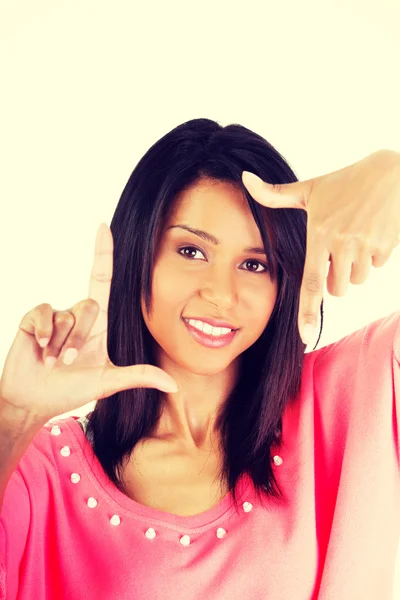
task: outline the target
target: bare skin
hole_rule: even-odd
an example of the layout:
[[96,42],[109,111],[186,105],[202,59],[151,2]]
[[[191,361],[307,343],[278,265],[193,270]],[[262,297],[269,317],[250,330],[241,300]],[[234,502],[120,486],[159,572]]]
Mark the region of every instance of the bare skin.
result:
[[[268,322],[276,301],[278,289],[261,263],[266,264],[266,256],[243,251],[245,247],[263,246],[260,234],[241,191],[226,183],[205,181],[180,196],[173,212],[166,223],[160,244],[152,282],[153,313],[149,318],[142,301],[142,310],[146,324],[155,341],[157,356],[157,366],[166,371],[178,384],[178,392],[167,395],[167,403],[157,432],[157,436],[169,436],[183,445],[190,452],[207,445],[215,430],[216,412],[233,387],[238,372],[240,355],[260,337]],[[190,336],[181,317],[199,316],[219,318],[241,328],[232,343],[224,348],[212,349],[202,346]],[[221,242],[216,246],[183,229],[168,227],[178,224],[185,224],[212,234]],[[195,246],[197,250],[192,249],[180,250],[184,246]]]
[[[278,288],[265,269],[266,256],[244,251],[244,247],[263,247],[261,237],[243,194],[228,183],[204,181],[179,196],[174,210],[165,224],[160,243],[152,283],[152,316],[147,315],[142,301],[144,320],[155,342],[157,365],[177,382],[178,392],[166,395],[166,404],[157,427],[150,437],[136,446],[125,472],[128,495],[141,503],[176,514],[188,515],[203,512],[218,502],[227,491],[214,481],[221,464],[220,438],[215,423],[218,409],[232,388],[238,373],[240,355],[256,341],[265,329],[276,302]],[[182,316],[202,316],[222,319],[241,329],[231,344],[218,350],[204,347],[191,337],[182,321]],[[170,225],[185,224],[212,234],[221,242],[215,245],[185,230]]]

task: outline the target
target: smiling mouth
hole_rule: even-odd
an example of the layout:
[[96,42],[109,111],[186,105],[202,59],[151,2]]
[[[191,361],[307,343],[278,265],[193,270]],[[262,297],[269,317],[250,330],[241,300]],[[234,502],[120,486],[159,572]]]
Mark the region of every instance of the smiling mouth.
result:
[[[190,319],[195,321],[199,321],[207,325],[211,325],[214,329],[217,328],[227,328],[231,330],[232,331],[237,331],[241,328],[237,328],[227,325],[212,325],[209,323],[205,321],[202,321],[202,319],[196,319],[190,318]],[[189,318],[182,316],[182,320],[189,324]]]
[[[184,317],[182,317],[183,322],[187,324],[188,326],[192,327],[201,333],[205,334],[206,335],[211,335],[211,334],[206,332],[203,330],[199,329],[190,323],[188,319]],[[233,328],[224,327],[230,329],[231,331],[222,335],[227,335],[236,331],[238,331],[239,328]],[[221,327],[211,326],[215,329]],[[219,336],[212,336],[215,337],[221,337]],[[208,323],[203,322],[206,324]]]
[[212,349],[216,349],[223,348],[231,344],[235,337],[238,330],[232,330],[227,333],[220,335],[215,336],[198,329],[186,321],[183,317],[182,320],[192,338],[198,343],[202,345]]

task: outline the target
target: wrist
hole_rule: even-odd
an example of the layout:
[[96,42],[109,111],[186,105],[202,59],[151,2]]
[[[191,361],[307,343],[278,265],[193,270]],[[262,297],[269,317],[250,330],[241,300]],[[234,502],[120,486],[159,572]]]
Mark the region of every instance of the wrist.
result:
[[37,431],[47,422],[42,416],[42,418],[25,408],[16,407],[12,405],[4,399],[0,397],[0,426],[8,429],[14,431],[17,436],[24,432]]

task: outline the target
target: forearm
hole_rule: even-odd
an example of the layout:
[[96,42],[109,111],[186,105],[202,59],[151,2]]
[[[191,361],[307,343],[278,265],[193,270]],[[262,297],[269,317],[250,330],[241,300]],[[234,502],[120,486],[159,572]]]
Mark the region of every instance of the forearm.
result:
[[4,495],[8,482],[11,476],[23,455],[33,439],[44,424],[26,413],[25,411],[19,411],[0,399],[0,514],[2,506]]

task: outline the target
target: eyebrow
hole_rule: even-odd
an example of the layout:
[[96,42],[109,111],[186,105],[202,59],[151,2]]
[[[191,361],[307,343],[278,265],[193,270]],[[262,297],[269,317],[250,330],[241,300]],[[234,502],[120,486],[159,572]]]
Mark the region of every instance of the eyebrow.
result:
[[[178,225],[173,225],[167,228],[167,230],[175,228],[180,228],[188,231],[196,235],[202,239],[206,241],[215,245],[220,245],[220,241],[216,237],[209,233],[205,231],[190,227],[186,225],[182,224],[176,224]],[[267,256],[265,250],[263,247],[245,247],[242,251],[246,252],[263,255]]]

